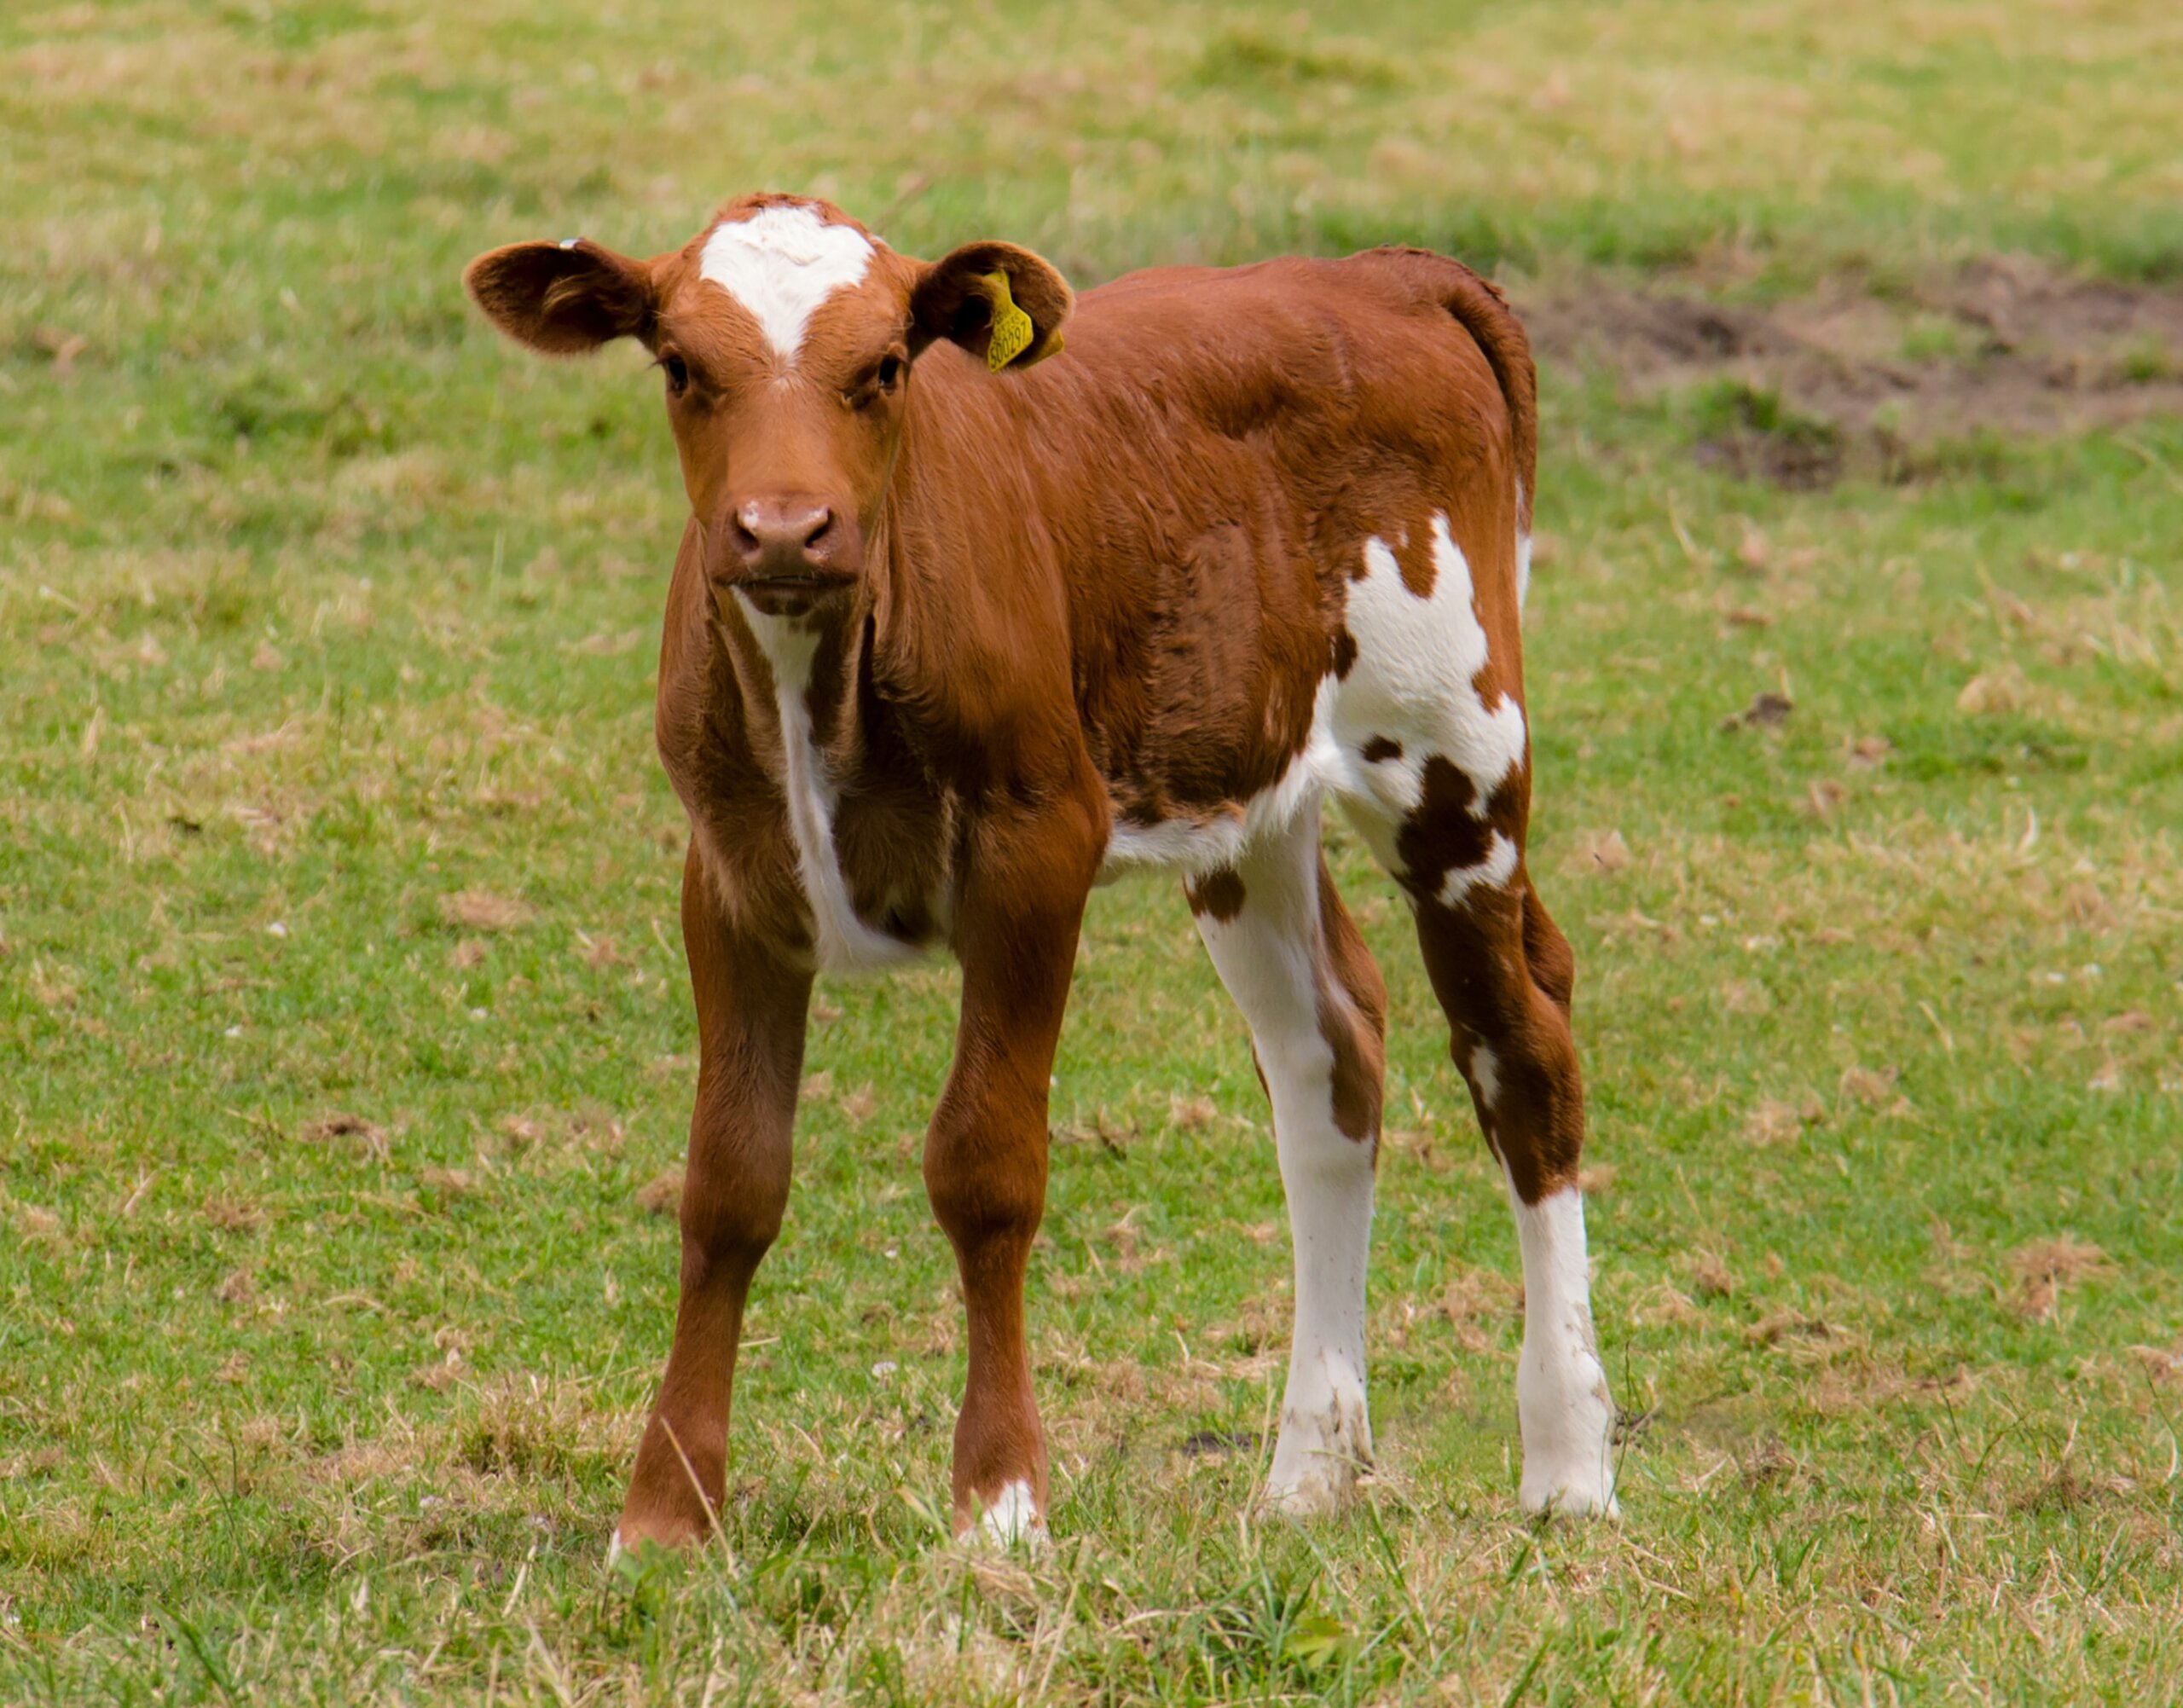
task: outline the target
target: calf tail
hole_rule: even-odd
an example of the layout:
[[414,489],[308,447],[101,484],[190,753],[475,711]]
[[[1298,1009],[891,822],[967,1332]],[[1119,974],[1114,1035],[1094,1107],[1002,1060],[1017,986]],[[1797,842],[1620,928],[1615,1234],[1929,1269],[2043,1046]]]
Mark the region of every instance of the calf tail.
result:
[[1527,335],[1498,287],[1458,262],[1442,260],[1445,271],[1440,285],[1441,299],[1451,315],[1466,329],[1484,355],[1496,379],[1508,408],[1517,476],[1517,523],[1520,537],[1527,538],[1532,531],[1532,502],[1535,492],[1537,431],[1535,368]]

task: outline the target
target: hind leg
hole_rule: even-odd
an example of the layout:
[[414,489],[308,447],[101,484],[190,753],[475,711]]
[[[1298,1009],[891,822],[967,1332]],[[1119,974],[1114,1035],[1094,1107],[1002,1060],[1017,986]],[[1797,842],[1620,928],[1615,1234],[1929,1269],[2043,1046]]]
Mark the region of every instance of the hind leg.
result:
[[1574,957],[1521,871],[1507,885],[1479,886],[1450,906],[1434,896],[1419,898],[1416,923],[1425,965],[1450,1027],[1451,1056],[1468,1083],[1482,1129],[1503,1166],[1520,1236],[1525,1284],[1525,1332],[1516,1381],[1524,1459],[1519,1499],[1526,1510],[1614,1514],[1613,1408],[1594,1338],[1578,1161],[1584,1135],[1583,1091],[1569,1021]]
[[1348,763],[1342,797],[1362,833],[1411,899],[1425,965],[1450,1027],[1451,1056],[1468,1081],[1483,1130],[1506,1172],[1522,1248],[1527,1311],[1517,1389],[1525,1456],[1520,1498],[1531,1509],[1613,1512],[1612,1405],[1593,1336],[1578,1166],[1584,1133],[1583,1092],[1569,1022],[1573,958],[1532,888],[1522,859],[1531,789],[1527,725],[1523,709],[1514,532],[1469,517],[1468,549],[1443,512],[1368,544],[1346,588],[1343,622],[1352,641],[1333,731]]
[[1269,1506],[1303,1516],[1332,1512],[1344,1503],[1372,1452],[1365,1387],[1365,1289],[1382,1082],[1385,994],[1378,973],[1335,891],[1318,850],[1318,814],[1314,806],[1291,831],[1230,868],[1186,884],[1194,915],[1219,973],[1251,1028],[1255,1060],[1272,1105],[1277,1149],[1294,1242],[1295,1316],[1289,1370],[1265,1497]]

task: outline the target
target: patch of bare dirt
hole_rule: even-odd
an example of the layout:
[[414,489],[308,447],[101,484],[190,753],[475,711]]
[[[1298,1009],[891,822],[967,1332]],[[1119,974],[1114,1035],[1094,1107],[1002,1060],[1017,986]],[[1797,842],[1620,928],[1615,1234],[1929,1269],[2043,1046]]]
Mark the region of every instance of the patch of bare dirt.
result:
[[1720,303],[1673,287],[1637,292],[1598,281],[1516,296],[1540,358],[1607,367],[1639,397],[1704,391],[1711,397],[1698,449],[1702,460],[1789,487],[1823,487],[1853,469],[1899,480],[1928,472],[1923,447],[1985,437],[2041,437],[2122,426],[2153,416],[2183,416],[2183,288],[2087,279],[2030,258],[1996,256],[1895,292],[1878,292],[1857,280],[1838,280],[1809,296],[1762,305]]

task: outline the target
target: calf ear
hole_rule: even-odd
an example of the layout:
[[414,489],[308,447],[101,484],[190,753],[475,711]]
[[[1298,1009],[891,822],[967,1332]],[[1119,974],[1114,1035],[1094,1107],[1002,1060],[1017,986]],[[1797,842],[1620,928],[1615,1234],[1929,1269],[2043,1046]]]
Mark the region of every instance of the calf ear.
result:
[[475,258],[465,270],[464,283],[473,301],[504,334],[534,349],[553,355],[585,354],[620,336],[647,337],[653,324],[657,300],[649,265],[581,239],[561,243],[530,242],[501,247]]
[[987,362],[990,368],[1025,368],[1061,350],[1061,329],[1073,308],[1073,292],[1060,274],[1037,254],[1005,242],[987,241],[965,246],[926,268],[911,293],[912,354],[935,341],[947,339]]

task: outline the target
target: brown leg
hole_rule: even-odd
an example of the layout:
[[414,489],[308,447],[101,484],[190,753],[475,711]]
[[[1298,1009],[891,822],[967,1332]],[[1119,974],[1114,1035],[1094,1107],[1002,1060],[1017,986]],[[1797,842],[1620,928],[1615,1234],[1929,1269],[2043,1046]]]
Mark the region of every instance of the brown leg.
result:
[[790,1185],[792,1121],[802,1055],[811,975],[785,964],[769,949],[735,933],[721,912],[693,843],[686,863],[681,914],[700,1034],[700,1068],[680,1213],[681,1255],[678,1312],[667,1370],[641,1444],[617,1535],[618,1545],[647,1539],[677,1546],[708,1535],[724,1493],[730,1397],[744,1304],[752,1275],[779,1230]]
[[1426,968],[1450,1026],[1451,1057],[1468,1083],[1481,1126],[1506,1170],[1522,1249],[1526,1289],[1526,1329],[1517,1381],[1525,1460],[1519,1498],[1526,1509],[1613,1513],[1615,1509],[1611,1439],[1613,1410],[1594,1340],[1578,1167],[1584,1128],[1583,1090],[1570,1022],[1574,958],[1520,868],[1506,885],[1479,884],[1451,906],[1429,896],[1419,899],[1416,921]]
[[955,942],[964,973],[955,1062],[928,1134],[923,1171],[935,1218],[957,1252],[967,1315],[969,1351],[965,1393],[955,1434],[953,1483],[954,1526],[959,1535],[982,1520],[988,1533],[1005,1542],[1043,1528],[1048,1494],[1045,1448],[1033,1391],[1025,1336],[1023,1293],[1028,1254],[1042,1215],[1047,1167],[1049,1080],[1074,965],[1081,914],[1098,853],[1087,813],[1063,826],[987,825],[958,915]]
[[1427,899],[1416,909],[1417,930],[1427,970],[1451,1028],[1451,1056],[1467,1080],[1482,1127],[1521,1201],[1529,1203],[1574,1183],[1584,1138],[1584,1098],[1569,1016],[1574,963],[1566,944],[1520,873],[1508,888],[1479,887],[1452,908]]

